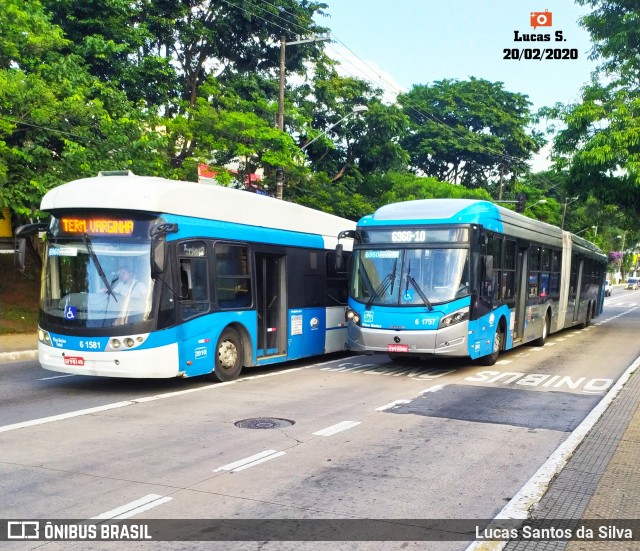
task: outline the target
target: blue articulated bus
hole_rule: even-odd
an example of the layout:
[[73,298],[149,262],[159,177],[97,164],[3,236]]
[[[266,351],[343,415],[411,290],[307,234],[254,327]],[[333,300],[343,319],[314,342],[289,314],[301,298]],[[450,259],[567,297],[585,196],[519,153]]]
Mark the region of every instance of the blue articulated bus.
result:
[[527,343],[543,345],[549,334],[571,326],[585,326],[601,313],[607,258],[595,245],[575,235],[486,201],[459,199],[433,199],[410,201],[387,205],[359,221],[356,230],[341,232],[340,238],[354,238],[348,306],[348,348],[356,352],[389,354],[394,360],[412,356],[447,356],[468,357],[486,365],[494,365],[500,352]]
[[24,226],[16,232],[22,238],[37,230],[45,231],[45,241],[39,327],[39,360],[44,369],[75,374],[137,378],[187,377],[209,373],[222,382],[237,378],[243,366],[264,365],[345,350],[346,341],[345,309],[347,300],[348,273],[337,270],[336,255],[337,234],[346,226],[356,227],[351,221],[285,201],[215,185],[136,176],[112,174],[73,181],[53,189],[44,196],[40,208],[51,215],[49,223]]

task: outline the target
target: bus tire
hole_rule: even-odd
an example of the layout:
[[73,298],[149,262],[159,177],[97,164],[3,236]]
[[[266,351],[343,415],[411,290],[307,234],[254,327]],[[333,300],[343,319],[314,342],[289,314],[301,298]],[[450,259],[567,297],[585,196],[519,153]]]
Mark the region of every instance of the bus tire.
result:
[[498,358],[500,353],[504,346],[504,332],[502,326],[503,325],[499,325],[494,336],[493,349],[492,353],[482,357],[478,358],[478,362],[482,365],[487,366],[491,366],[495,364]]
[[532,344],[539,347],[544,346],[545,342],[550,330],[550,317],[548,313],[546,313],[544,322],[542,330],[542,335],[538,338],[532,341]]
[[212,374],[213,378],[220,382],[226,382],[231,381],[237,378],[242,370],[243,348],[241,339],[239,335],[235,330],[227,328],[222,333],[218,341],[216,346],[215,365]]
[[578,327],[581,329],[583,329],[589,326],[591,322],[591,316],[592,306],[590,302],[587,307],[587,309],[586,316],[584,321],[580,323]]

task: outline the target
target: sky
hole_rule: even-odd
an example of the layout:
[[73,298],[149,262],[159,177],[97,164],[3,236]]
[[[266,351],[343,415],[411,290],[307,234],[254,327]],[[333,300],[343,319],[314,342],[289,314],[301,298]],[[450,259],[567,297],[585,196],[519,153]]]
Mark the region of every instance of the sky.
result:
[[[407,90],[414,84],[427,84],[446,78],[467,79],[472,76],[505,83],[505,90],[526,94],[537,108],[557,102],[569,102],[578,98],[580,87],[587,82],[596,64],[588,59],[591,44],[589,35],[578,23],[578,18],[589,11],[570,0],[324,0],[329,6],[326,10],[328,17],[317,18],[317,22],[330,27],[334,41],[327,48],[351,75],[366,78],[361,71],[370,68],[368,78],[385,88]],[[506,48],[577,48],[578,59],[506,60],[503,55]],[[551,12],[551,26],[532,28],[531,12]],[[549,42],[514,41],[514,30],[521,34],[552,34]],[[563,31],[563,41],[557,42],[554,35],[555,31]]]
[[[465,80],[474,77],[502,83],[505,90],[527,95],[533,110],[559,102],[570,103],[579,100],[581,87],[588,82],[597,63],[588,59],[591,43],[589,34],[579,25],[578,19],[589,11],[569,0],[325,0],[329,7],[325,11],[328,16],[316,18],[317,23],[330,28],[333,41],[327,45],[327,53],[341,63],[343,73],[368,80],[385,90],[385,100],[392,100],[395,93],[407,91],[415,84],[430,84],[443,79]],[[565,48],[577,55],[577,59],[505,59],[505,49]],[[550,35],[550,41],[515,41],[516,30],[520,38],[526,35]],[[544,14],[533,21],[550,22],[550,26],[531,26],[532,13]],[[544,161],[539,159],[534,170],[543,168]],[[562,41],[555,41],[557,31],[562,31]],[[546,10],[552,14],[547,19]]]

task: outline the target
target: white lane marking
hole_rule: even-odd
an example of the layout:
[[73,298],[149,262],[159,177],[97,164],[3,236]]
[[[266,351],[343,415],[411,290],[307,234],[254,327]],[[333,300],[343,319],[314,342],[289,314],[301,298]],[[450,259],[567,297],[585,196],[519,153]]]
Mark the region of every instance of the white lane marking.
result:
[[78,375],[72,374],[66,374],[64,375],[54,376],[36,379],[36,380],[41,381],[51,380],[61,378],[74,377]]
[[442,384],[440,385],[436,385],[432,387],[426,389],[420,392],[421,395],[427,393],[437,392],[438,391],[444,389],[447,385]]
[[94,519],[125,519],[155,507],[172,500],[172,497],[158,495],[156,494],[148,494],[148,495],[117,508],[106,512],[91,518]]
[[496,362],[497,365],[506,365],[512,363],[512,360],[504,360],[504,359]]
[[228,385],[237,384],[258,378],[277,376],[284,375],[302,368],[294,368],[266,374],[254,376],[223,383],[214,383],[210,385],[151,396],[136,398],[131,400],[113,403],[52,416],[32,420],[3,426],[0,426],[0,433],[26,428],[59,421],[71,418],[87,415],[142,403],[175,397],[201,391],[219,389]]
[[287,452],[281,451],[279,452],[275,450],[267,450],[254,455],[220,467],[214,470],[213,472],[228,471],[238,472],[283,455]]
[[322,436],[331,436],[338,433],[352,428],[362,423],[361,422],[353,421],[343,421],[343,422],[336,424],[321,430],[313,433],[313,435]]
[[134,402],[124,401],[95,407],[57,415],[13,424],[0,427],[0,432],[6,432],[19,429],[48,423],[66,419],[95,413],[128,406]]
[[384,411],[388,409],[390,409],[402,404],[407,404],[411,402],[411,400],[398,399],[383,406],[376,408],[376,411]]
[[[513,519],[524,520],[529,519],[529,513],[545,494],[554,478],[561,472],[575,452],[578,447],[619,393],[632,375],[640,366],[640,355],[634,361],[621,376],[616,383],[596,406],[560,446],[555,450],[538,470],[525,484],[515,496],[503,508],[493,520]],[[493,541],[476,541],[469,545],[465,551],[502,551],[509,541]]]

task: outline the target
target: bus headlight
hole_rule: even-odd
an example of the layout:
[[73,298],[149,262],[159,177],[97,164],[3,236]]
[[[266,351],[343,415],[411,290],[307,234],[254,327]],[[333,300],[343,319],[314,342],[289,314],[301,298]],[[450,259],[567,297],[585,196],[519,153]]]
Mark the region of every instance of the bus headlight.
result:
[[137,334],[139,335],[119,336],[110,338],[107,346],[106,351],[122,351],[135,349],[144,343],[150,334]]
[[347,308],[345,316],[346,317],[346,321],[351,321],[358,325],[359,325],[360,317],[355,311],[349,308]]
[[48,332],[39,328],[38,329],[38,337],[39,341],[47,345],[51,346],[51,340],[50,336]]
[[469,308],[467,307],[453,313],[443,317],[440,321],[438,328],[440,329],[452,326],[467,320],[469,319]]

